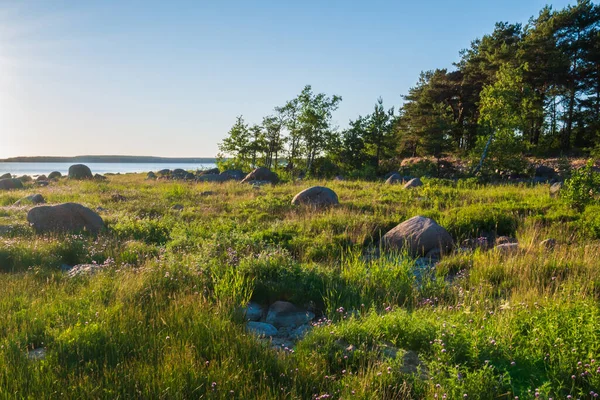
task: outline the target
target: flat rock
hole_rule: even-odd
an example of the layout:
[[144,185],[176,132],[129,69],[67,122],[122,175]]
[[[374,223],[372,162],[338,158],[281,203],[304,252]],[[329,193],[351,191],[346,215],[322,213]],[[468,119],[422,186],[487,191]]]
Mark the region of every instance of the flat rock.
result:
[[247,323],[246,327],[248,331],[261,337],[272,337],[277,335],[278,331],[276,327],[268,323],[252,321]]
[[270,306],[266,319],[266,322],[278,328],[287,327],[285,328],[297,327],[306,324],[312,320],[315,316],[312,312],[300,309],[291,303],[283,301],[277,301]]

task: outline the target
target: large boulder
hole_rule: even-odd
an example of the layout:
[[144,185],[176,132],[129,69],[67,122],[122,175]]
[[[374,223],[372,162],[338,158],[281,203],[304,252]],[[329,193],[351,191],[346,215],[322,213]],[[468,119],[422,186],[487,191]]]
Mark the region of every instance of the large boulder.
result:
[[221,173],[221,175],[226,176],[230,179],[232,180],[241,181],[246,175],[243,171],[239,170],[226,170]]
[[274,184],[279,181],[278,175],[267,168],[263,167],[259,167],[254,170],[247,175],[242,181],[242,183],[257,181],[269,182]]
[[423,186],[423,184],[419,178],[413,178],[406,183],[403,188],[406,189]]
[[284,327],[289,328],[294,328],[306,324],[312,320],[315,316],[313,313],[303,310],[288,302],[282,301],[277,301],[270,306],[266,319],[266,322],[278,328]]
[[13,205],[18,206],[30,204],[42,204],[46,203],[45,199],[44,198],[41,194],[35,194],[20,199],[16,202]]
[[28,213],[27,220],[38,233],[47,232],[57,232],[66,231],[73,232],[86,231],[92,233],[97,233],[103,229],[105,225],[101,217],[96,213],[88,208],[76,203],[65,203],[53,206],[40,206],[32,208]]
[[439,249],[441,253],[446,252],[452,248],[454,244],[453,240],[449,233],[432,219],[421,216],[416,216],[403,222],[385,234],[382,239],[385,248],[399,250],[406,249],[411,256],[422,256],[427,254],[434,249]]
[[155,173],[151,171],[147,173],[146,179],[149,180],[153,180],[157,179],[157,177]]
[[385,182],[387,184],[396,184],[401,183],[403,182],[403,178],[400,174],[396,173],[394,173],[390,175]]
[[62,176],[61,172],[57,171],[53,171],[48,175],[48,179],[57,179],[62,177]]
[[188,172],[180,168],[177,168],[172,171],[171,175],[173,179],[185,179],[186,176]]
[[71,166],[70,165],[68,172],[68,178],[71,179],[81,180],[82,179],[89,179],[93,178],[93,175],[90,169],[90,168],[83,164],[76,164]]
[[313,186],[302,191],[295,195],[292,201],[292,205],[307,205],[317,207],[324,207],[334,205],[338,205],[339,203],[337,194],[332,190],[326,187],[318,186]]
[[7,179],[0,179],[0,190],[18,189],[23,188],[23,184],[21,180],[17,179],[9,178],[5,178]]
[[0,179],[8,179],[12,178],[12,175],[10,173],[6,173],[2,175],[1,174]]

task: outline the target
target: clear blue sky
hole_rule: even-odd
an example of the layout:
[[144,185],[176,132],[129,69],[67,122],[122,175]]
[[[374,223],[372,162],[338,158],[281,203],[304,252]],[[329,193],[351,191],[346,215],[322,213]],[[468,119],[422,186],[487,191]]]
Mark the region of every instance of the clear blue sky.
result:
[[416,81],[420,71],[451,66],[458,58],[458,53],[474,39],[492,31],[496,21],[524,22],[548,3],[558,10],[576,0],[467,0],[273,1],[135,1],[107,0],[65,1],[53,0],[0,1],[0,158],[21,155],[123,154],[167,156],[215,156],[218,144],[240,113],[250,122],[258,122],[275,107],[294,97],[308,83],[315,91],[341,95],[343,100],[334,120],[342,128],[349,119],[369,112],[377,97],[382,96],[387,107],[401,105],[401,97]]

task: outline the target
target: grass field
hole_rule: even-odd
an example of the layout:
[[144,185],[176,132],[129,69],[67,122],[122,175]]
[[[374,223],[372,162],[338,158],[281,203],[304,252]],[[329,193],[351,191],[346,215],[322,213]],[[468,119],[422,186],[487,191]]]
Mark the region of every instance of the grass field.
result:
[[[424,180],[424,187],[408,190],[375,182],[334,181],[308,181],[255,188],[237,183],[210,184],[144,180],[143,175],[119,175],[102,182],[62,180],[47,187],[0,192],[0,207],[0,236],[0,398],[165,399],[225,398],[246,399],[443,399],[534,399],[595,398],[600,390],[600,206],[592,203],[581,213],[548,194],[548,186],[482,186],[472,181]],[[494,250],[456,251],[432,268],[423,270],[414,259],[378,250],[379,238],[398,223],[416,215],[431,217],[448,230],[457,243],[489,232],[518,238],[521,252],[506,255]],[[283,352],[247,333],[239,308],[251,299],[265,306],[280,299],[315,310],[319,323],[295,348]],[[77,202],[93,209],[99,208],[108,229],[97,237],[81,234],[36,235],[25,219],[30,206],[12,207],[19,198],[40,192],[48,203]],[[323,210],[293,207],[289,202],[298,191],[316,184],[328,186],[337,192],[341,205]],[[60,266],[94,262],[106,266],[95,276],[68,278]],[[558,243],[550,250],[538,244],[549,237]],[[126,201],[112,201],[113,194],[125,195]],[[31,357],[41,348],[45,357]]]

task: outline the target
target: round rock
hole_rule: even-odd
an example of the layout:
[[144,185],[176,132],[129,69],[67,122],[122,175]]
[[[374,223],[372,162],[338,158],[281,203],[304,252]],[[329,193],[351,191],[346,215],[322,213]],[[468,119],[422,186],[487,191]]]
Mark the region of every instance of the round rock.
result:
[[313,186],[298,193],[292,200],[292,205],[305,205],[317,207],[325,207],[339,204],[338,196],[334,191],[326,187],[318,186]]
[[90,168],[83,164],[76,164],[71,166],[70,165],[68,172],[68,178],[71,179],[81,180],[82,179],[89,179],[93,178],[93,175],[90,169]]

